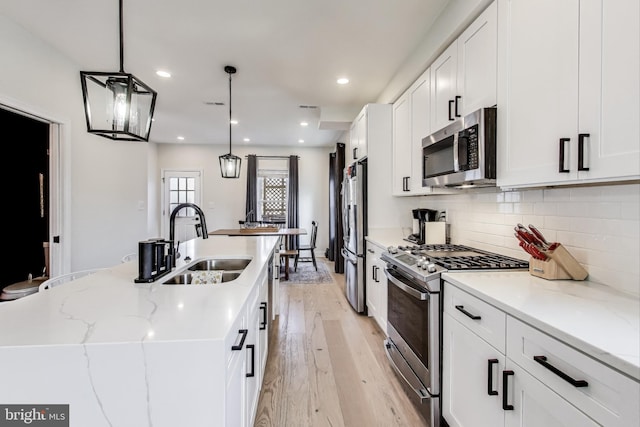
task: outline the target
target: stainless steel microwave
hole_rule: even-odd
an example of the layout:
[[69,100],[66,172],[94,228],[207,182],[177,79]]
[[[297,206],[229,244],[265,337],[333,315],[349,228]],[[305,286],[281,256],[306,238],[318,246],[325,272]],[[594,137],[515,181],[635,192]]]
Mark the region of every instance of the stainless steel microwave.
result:
[[494,186],[496,182],[496,107],[478,109],[422,140],[422,186],[427,187],[455,187]]

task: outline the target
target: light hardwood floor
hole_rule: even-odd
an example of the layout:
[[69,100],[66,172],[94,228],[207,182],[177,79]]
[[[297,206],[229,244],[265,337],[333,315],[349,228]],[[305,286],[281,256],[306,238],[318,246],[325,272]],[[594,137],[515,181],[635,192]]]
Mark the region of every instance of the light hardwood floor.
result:
[[[333,274],[334,284],[290,284],[280,282],[280,313],[272,325],[269,344],[269,354],[254,426],[264,427],[271,426],[346,426],[422,426],[426,425],[407,397],[386,358],[383,347],[384,334],[372,318],[355,313],[345,298],[343,274]],[[333,263],[325,259],[318,259],[328,265],[330,272],[334,271]]]

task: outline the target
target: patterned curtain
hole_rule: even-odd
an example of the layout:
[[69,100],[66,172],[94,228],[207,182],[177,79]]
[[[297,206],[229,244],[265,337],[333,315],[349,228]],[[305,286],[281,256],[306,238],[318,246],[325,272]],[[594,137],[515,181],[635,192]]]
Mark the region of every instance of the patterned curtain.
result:
[[[299,228],[299,220],[298,197],[299,186],[298,181],[298,156],[293,155],[289,157],[289,172],[288,195],[287,224],[287,228]],[[299,248],[299,236],[288,236],[289,242],[288,248],[293,250]]]
[[245,221],[257,221],[257,156],[252,154],[253,155],[248,155],[247,168],[246,202],[245,217]]

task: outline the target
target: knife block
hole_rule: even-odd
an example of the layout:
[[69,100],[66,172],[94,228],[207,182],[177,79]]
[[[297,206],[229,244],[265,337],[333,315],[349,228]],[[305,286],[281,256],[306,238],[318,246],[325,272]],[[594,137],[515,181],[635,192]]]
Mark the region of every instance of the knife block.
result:
[[567,279],[576,280],[584,280],[588,275],[588,273],[567,250],[564,246],[560,245],[552,252],[546,252],[548,258],[545,260],[540,260],[532,258],[529,261],[529,271],[531,275],[549,280],[563,280]]

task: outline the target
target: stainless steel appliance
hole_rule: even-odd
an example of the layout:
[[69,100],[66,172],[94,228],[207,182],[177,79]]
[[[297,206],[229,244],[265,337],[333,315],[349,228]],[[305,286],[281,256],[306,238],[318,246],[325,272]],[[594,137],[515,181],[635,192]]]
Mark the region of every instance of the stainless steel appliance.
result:
[[480,109],[438,131],[422,140],[422,185],[434,187],[489,186],[495,185],[496,181],[496,107]]
[[345,166],[344,178],[342,187],[343,205],[343,236],[344,244],[341,252],[344,258],[344,267],[346,286],[346,296],[352,307],[359,313],[365,312],[365,237],[367,229],[367,161],[365,159]]
[[442,346],[442,287],[441,274],[448,271],[461,270],[471,270],[528,269],[528,262],[460,245],[442,244],[444,245],[415,245],[391,247],[381,255],[381,259],[387,263],[385,270],[388,282],[387,332],[388,337],[384,342],[387,357],[401,379],[404,387],[422,415],[431,427],[440,427],[441,405],[440,401]]

